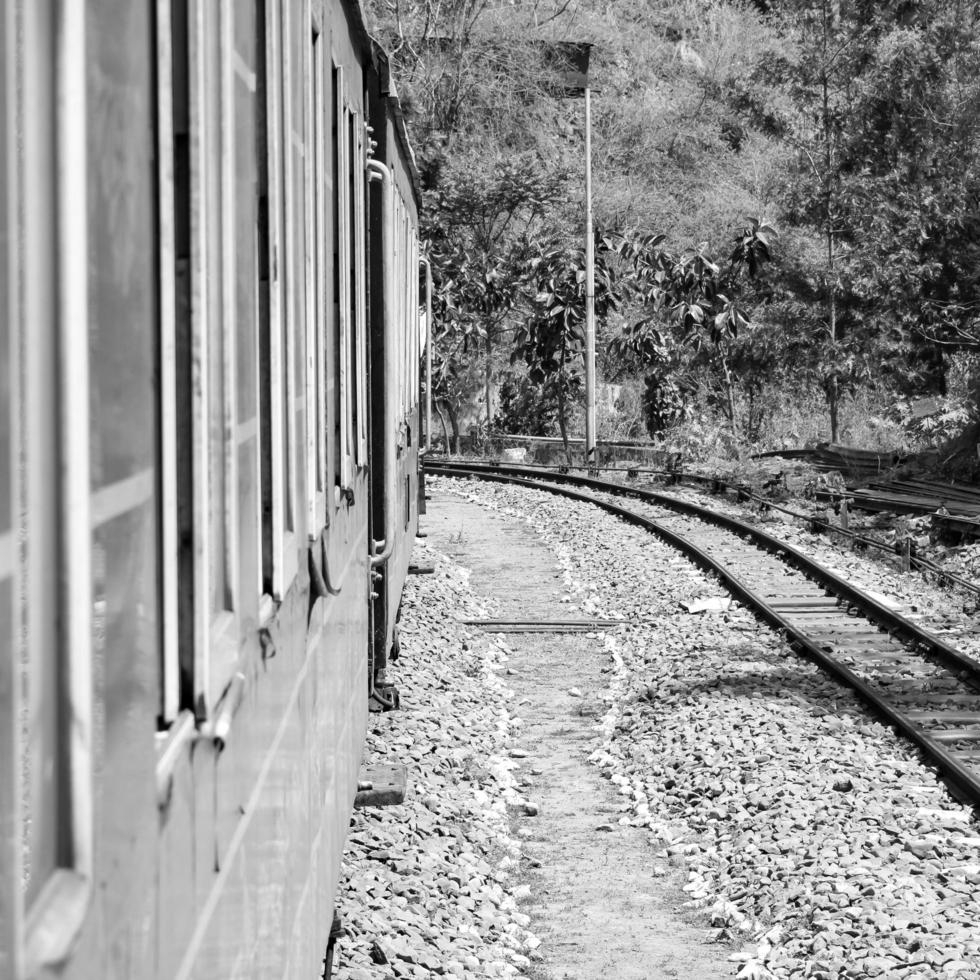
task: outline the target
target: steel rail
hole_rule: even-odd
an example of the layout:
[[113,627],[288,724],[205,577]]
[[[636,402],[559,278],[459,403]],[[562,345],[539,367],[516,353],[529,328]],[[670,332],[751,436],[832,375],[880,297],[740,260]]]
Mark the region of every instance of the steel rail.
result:
[[[677,483],[684,481],[710,485],[712,492],[734,491],[739,501],[753,501],[763,508],[782,513],[806,523],[812,528],[819,529],[848,538],[854,547],[872,548],[893,557],[898,553],[895,545],[843,527],[835,526],[829,521],[816,516],[799,512],[760,495],[744,484],[733,483],[720,477],[690,472],[679,469],[661,469],[636,466],[598,466],[525,463],[520,468],[526,471],[537,470],[565,475],[569,469],[585,470],[592,476],[602,471],[619,473],[664,476]],[[975,595],[980,595],[980,585],[942,567],[930,559],[912,555],[908,558],[911,566],[936,577],[938,584],[951,584]],[[461,461],[457,463],[447,460],[435,460],[433,465],[479,465],[497,469],[507,468],[493,461]],[[854,500],[853,495],[844,490],[831,492],[828,498],[830,504],[843,500]]]
[[[929,652],[951,669],[970,672],[980,682],[980,663],[895,612],[805,554],[800,549],[752,525],[733,517],[715,512],[706,507],[654,491],[629,487],[603,480],[560,473],[548,473],[546,479],[553,482],[585,487],[616,495],[636,498],[710,522],[756,542],[768,550],[780,555],[796,568],[859,608],[866,615],[907,641],[925,644],[930,648]],[[491,468],[465,464],[448,464],[449,466],[468,473],[492,472],[527,478],[539,482],[546,478],[536,473],[523,471],[519,467],[495,466]],[[430,467],[433,473],[446,472],[447,463]]]
[[[541,477],[518,473],[508,467],[490,468],[456,464],[431,466],[432,475],[480,479],[547,491],[596,506],[628,523],[651,532],[683,553],[701,567],[719,576],[731,592],[755,612],[776,631],[784,635],[795,652],[806,656],[848,687],[852,688],[874,711],[923,752],[944,777],[952,790],[976,807],[980,807],[980,773],[973,771],[877,692],[855,672],[824,651],[806,632],[774,608],[724,565],[694,543],[654,519],[586,493],[542,482]],[[566,474],[548,474],[552,481],[579,485],[595,491],[638,497],[717,524],[742,537],[754,538],[764,549],[790,559],[790,563],[863,611],[868,619],[897,633],[919,653],[932,656],[963,680],[964,672],[980,687],[980,664],[888,608],[784,542],[735,519],[713,513],[702,507],[657,494]]]

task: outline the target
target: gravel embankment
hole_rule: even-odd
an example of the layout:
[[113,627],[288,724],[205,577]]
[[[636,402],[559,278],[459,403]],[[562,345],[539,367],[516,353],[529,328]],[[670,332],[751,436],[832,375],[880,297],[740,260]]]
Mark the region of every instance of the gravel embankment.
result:
[[521,849],[510,833],[506,806],[521,803],[505,748],[519,725],[506,708],[507,691],[498,675],[507,657],[495,637],[475,637],[455,620],[492,615],[467,586],[466,571],[417,544],[416,561],[437,563],[437,574],[409,578],[403,607],[402,656],[397,664],[402,710],[373,717],[365,758],[367,764],[407,764],[410,786],[404,805],[355,811],[346,852],[339,901],[347,936],[339,944],[337,980],[367,980],[441,975],[480,978],[520,977],[538,940],[527,929],[530,919],[517,908],[518,887],[511,874]]
[[852,696],[795,655],[735,603],[727,615],[690,615],[679,609],[681,600],[722,593],[719,586],[662,544],[588,507],[541,492],[496,485],[440,481],[440,486],[527,520],[552,545],[565,574],[567,612],[638,622],[608,633],[609,683],[592,759],[623,794],[621,821],[649,827],[653,844],[687,867],[691,907],[704,911],[719,940],[736,943],[733,971],[743,978],[980,978],[980,891],[980,834],[967,809],[953,801],[915,752],[867,714]]

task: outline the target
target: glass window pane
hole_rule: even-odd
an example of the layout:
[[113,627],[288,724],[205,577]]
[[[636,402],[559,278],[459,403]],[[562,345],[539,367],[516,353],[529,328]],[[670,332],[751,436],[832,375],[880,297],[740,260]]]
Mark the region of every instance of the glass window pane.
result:
[[221,163],[222,159],[221,76],[223,66],[218,4],[207,4],[204,42],[206,46],[205,73],[205,138],[211,141],[204,174],[207,239],[205,244],[206,252],[207,282],[203,284],[209,303],[207,312],[208,386],[207,412],[208,420],[210,571],[211,590],[210,607],[213,613],[228,609],[225,524],[227,419],[226,410],[223,290],[222,220],[224,203],[222,199]]

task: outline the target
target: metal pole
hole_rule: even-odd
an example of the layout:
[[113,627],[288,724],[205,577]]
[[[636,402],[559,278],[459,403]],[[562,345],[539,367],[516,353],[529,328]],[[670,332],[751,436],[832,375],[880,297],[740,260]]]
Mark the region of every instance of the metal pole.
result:
[[592,200],[591,119],[591,92],[588,86],[584,89],[585,109],[585,130],[586,182],[585,186],[586,204],[585,251],[586,267],[586,344],[585,357],[586,379],[586,464],[590,467],[596,466],[596,372],[594,292],[594,254]]

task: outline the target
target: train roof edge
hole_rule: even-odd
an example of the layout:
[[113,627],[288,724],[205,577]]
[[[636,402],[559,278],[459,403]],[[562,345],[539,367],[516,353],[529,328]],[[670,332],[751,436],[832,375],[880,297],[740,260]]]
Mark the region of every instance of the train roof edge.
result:
[[391,73],[388,53],[376,39],[371,38],[372,52],[372,59],[379,78],[380,94],[385,98],[387,107],[394,124],[394,129],[410,176],[417,209],[422,209],[422,193],[420,177],[413,148],[409,139],[406,122],[394,79]]
[[380,93],[386,100],[388,109],[394,122],[394,127],[410,175],[416,207],[421,210],[422,200],[421,182],[414,152],[408,136],[407,127],[395,83],[390,70],[390,59],[386,49],[369,33],[361,0],[342,0],[350,14],[351,20],[359,44],[367,54],[379,79]]

